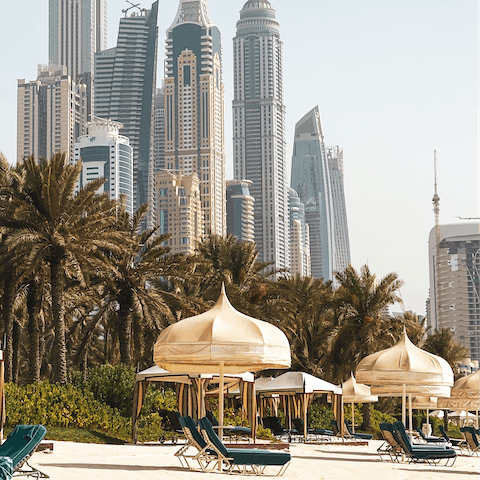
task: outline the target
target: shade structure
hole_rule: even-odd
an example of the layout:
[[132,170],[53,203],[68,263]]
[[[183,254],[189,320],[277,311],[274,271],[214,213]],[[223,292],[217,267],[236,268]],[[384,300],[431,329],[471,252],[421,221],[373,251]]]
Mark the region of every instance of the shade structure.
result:
[[412,410],[411,405],[412,396],[449,397],[454,378],[452,369],[445,359],[427,352],[415,346],[408,337],[405,330],[397,345],[368,356],[359,363],[356,372],[357,381],[371,385],[372,394],[380,396],[402,396],[403,402],[402,419],[406,424],[406,396],[410,398],[410,415]]
[[[306,438],[308,429],[307,414],[308,408],[312,401],[315,394],[322,394],[324,393],[342,396],[342,388],[332,384],[312,375],[302,372],[287,372],[275,378],[267,379],[257,379],[255,383],[256,393],[262,397],[266,397],[276,395],[283,397],[284,409],[289,412],[293,411],[296,416],[303,419],[304,427],[304,437]],[[286,411],[287,417],[291,416]]]
[[[137,422],[143,403],[147,384],[153,382],[159,382],[174,383],[178,385],[176,389],[179,411],[181,415],[189,415],[196,419],[205,416],[205,396],[207,386],[212,383],[218,383],[220,380],[218,374],[205,374],[171,373],[155,365],[143,371],[136,374],[136,383],[135,387],[132,417],[132,437],[135,444],[137,440]],[[239,374],[225,374],[224,383],[230,388],[237,388],[241,384],[254,384],[254,375],[248,372]]]
[[438,403],[438,399],[435,397],[428,397],[416,396],[412,398],[412,407],[413,409],[424,410],[435,410],[437,407]]
[[290,346],[284,333],[273,325],[253,318],[243,314],[234,309],[228,300],[223,287],[220,298],[212,309],[200,315],[182,320],[170,326],[161,333],[154,347],[154,362],[159,366],[171,372],[208,373],[218,373],[220,364],[224,365],[225,372],[238,373],[268,369],[288,369],[291,364]]
[[438,408],[454,410],[467,410],[467,421],[468,419],[468,411],[471,410],[476,412],[476,425],[478,429],[478,413],[480,410],[480,370],[470,375],[461,378],[456,381],[452,389],[450,398],[440,398],[438,401]]
[[219,429],[220,437],[223,433],[223,379],[225,373],[239,373],[247,371],[257,371],[267,369],[289,369],[291,364],[290,346],[284,333],[273,325],[250,317],[235,310],[228,299],[223,285],[220,297],[212,309],[202,314],[183,320],[166,328],[160,335],[154,347],[154,361],[158,366],[171,372],[208,373],[220,373]]
[[342,384],[343,398],[343,404],[351,404],[352,416],[352,428],[355,432],[355,416],[354,403],[374,403],[378,401],[378,396],[372,395],[370,387],[366,385],[358,383],[357,382],[353,374],[348,380]]

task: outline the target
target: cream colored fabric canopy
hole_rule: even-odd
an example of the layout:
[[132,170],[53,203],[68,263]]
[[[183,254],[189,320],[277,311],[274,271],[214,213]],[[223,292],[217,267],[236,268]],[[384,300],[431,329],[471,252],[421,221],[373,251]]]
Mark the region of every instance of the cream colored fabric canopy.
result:
[[219,299],[212,309],[200,315],[183,320],[166,328],[160,335],[154,347],[154,360],[157,365],[173,373],[218,373],[222,362],[226,373],[238,373],[268,369],[288,369],[291,364],[290,346],[284,333],[273,325],[250,317],[235,310],[230,303],[223,288]]
[[374,403],[378,401],[378,396],[372,395],[370,387],[366,385],[358,383],[357,382],[353,374],[348,380],[342,384],[343,396],[343,401],[345,404],[360,403]]
[[435,397],[429,397],[415,396],[412,400],[412,408],[415,409],[420,409],[433,410],[437,408],[438,399]]
[[480,411],[480,370],[470,375],[461,378],[456,381],[451,391],[451,398],[440,398],[438,401],[438,408],[444,409],[459,410],[465,409],[468,410]]
[[403,337],[396,345],[368,356],[359,363],[356,373],[356,377],[358,381],[372,386],[371,390],[372,394],[380,396],[401,396],[404,392],[408,395],[419,395],[433,397],[450,396],[450,389],[453,385],[454,378],[452,369],[446,360],[438,356],[429,353],[415,346],[404,331]]

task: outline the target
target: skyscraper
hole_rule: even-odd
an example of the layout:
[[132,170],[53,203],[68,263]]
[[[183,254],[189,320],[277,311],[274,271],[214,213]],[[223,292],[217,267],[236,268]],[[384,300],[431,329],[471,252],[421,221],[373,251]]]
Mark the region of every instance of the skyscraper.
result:
[[82,159],[82,172],[79,179],[78,188],[84,187],[88,182],[98,178],[105,178],[105,182],[99,191],[108,193],[110,198],[118,200],[124,195],[126,211],[133,216],[133,150],[129,144],[129,139],[119,134],[119,130],[124,126],[120,123],[95,117],[87,125],[87,134],[80,137],[75,145],[74,158],[75,163]]
[[80,75],[87,73],[93,74],[94,69],[94,53],[103,50],[107,47],[107,0],[49,0],[49,63],[67,67],[67,73],[75,82]]
[[154,118],[155,116],[154,139],[154,170],[156,174],[161,170],[165,170],[165,93],[164,88],[158,89],[157,90],[155,98],[155,111]]
[[350,252],[346,211],[343,178],[343,151],[337,147],[327,149],[325,145],[318,107],[315,107],[296,124],[291,179],[291,187],[297,191],[301,202],[305,203],[305,218],[310,230],[310,248],[312,277],[328,280],[332,280],[335,271],[343,271],[350,262]]
[[229,180],[227,183],[226,211],[227,209],[227,233],[235,236],[240,241],[254,242],[254,199],[250,194],[249,188],[251,187],[252,182],[248,180]]
[[18,81],[17,112],[17,158],[22,159],[32,154],[37,158],[49,158],[57,152],[66,152],[69,160],[73,158],[73,149],[74,143],[79,136],[86,133],[85,126],[87,122],[87,87],[83,84],[77,85],[67,73],[66,67],[48,66],[39,65],[37,81],[27,82],[23,79]]
[[335,248],[335,266],[337,271],[344,271],[351,262],[349,235],[345,195],[344,180],[343,157],[343,149],[337,146],[333,147],[327,147],[327,156],[330,173],[332,200],[333,221]]
[[276,20],[275,11],[267,0],[248,0],[240,13],[234,45],[234,76],[233,131],[234,175],[237,180],[248,178],[253,182],[249,192],[255,199],[255,240],[260,251],[259,260],[273,262],[276,269],[289,268],[289,232],[287,174],[286,170],[285,111],[283,85],[283,45],[280,39],[279,24]]
[[221,36],[218,27],[211,23],[206,0],[180,0],[178,11],[174,21],[167,32],[167,50],[165,92],[165,162],[167,171],[190,176],[196,173],[200,182],[200,192],[203,217],[203,233],[224,235],[226,231],[225,198],[226,181],[225,173],[224,124],[224,86],[222,76]]
[[117,47],[100,52],[95,55],[95,68],[94,83],[95,97],[94,110],[96,116],[120,122],[124,125],[122,132],[130,141],[134,155],[134,209],[137,210],[142,204],[149,203],[150,207],[149,225],[153,221],[154,197],[153,147],[154,127],[154,98],[156,89],[157,31],[158,1],[156,1],[149,10],[142,10],[120,20]]
[[305,277],[311,276],[310,241],[309,226],[306,222],[305,207],[301,201],[297,193],[293,188],[289,188],[289,208],[290,230],[290,273],[294,275],[299,274]]
[[440,225],[439,245],[437,251],[436,238],[436,228],[431,229],[429,240],[430,297],[429,320],[433,330],[448,328],[452,331],[457,342],[469,349],[472,360],[480,361],[480,224],[477,222]]

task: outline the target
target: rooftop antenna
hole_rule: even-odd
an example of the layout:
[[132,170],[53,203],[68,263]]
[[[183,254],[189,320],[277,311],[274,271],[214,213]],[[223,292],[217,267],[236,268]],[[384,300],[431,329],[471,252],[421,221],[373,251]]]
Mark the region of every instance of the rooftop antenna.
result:
[[126,18],[129,11],[130,10],[137,7],[141,14],[142,13],[146,11],[146,9],[142,9],[140,6],[140,4],[135,4],[130,1],[131,0],[127,0],[125,1],[131,5],[131,6],[127,8],[122,10],[122,13],[125,13],[125,18]]

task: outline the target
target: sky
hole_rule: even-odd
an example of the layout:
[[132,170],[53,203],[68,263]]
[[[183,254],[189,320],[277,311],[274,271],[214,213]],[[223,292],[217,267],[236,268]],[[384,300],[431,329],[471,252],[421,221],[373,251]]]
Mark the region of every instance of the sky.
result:
[[[394,271],[406,282],[401,292],[405,309],[424,315],[429,286],[428,269],[428,234],[434,223],[432,201],[434,185],[434,149],[438,160],[438,188],[441,201],[440,220],[442,224],[463,221],[458,218],[476,218],[480,216],[479,177],[479,92],[479,0],[270,0],[279,20],[284,50],[284,84],[287,115],[287,163],[290,169],[295,124],[315,106],[319,106],[326,145],[344,148],[345,189],[353,267],[358,269],[366,263],[379,278]],[[38,64],[48,62],[48,0],[25,0],[20,13],[18,1],[3,5],[0,20],[0,149],[13,164],[16,157],[16,111],[17,79],[35,80]],[[210,17],[222,32],[228,179],[233,177],[231,110],[233,86],[232,41],[241,8],[246,0],[208,0]],[[179,0],[160,0],[159,23],[158,80],[163,78],[165,32],[175,18]],[[109,47],[115,46],[119,19],[127,3],[122,0],[108,0]],[[142,7],[149,7],[152,1],[138,0]]]

